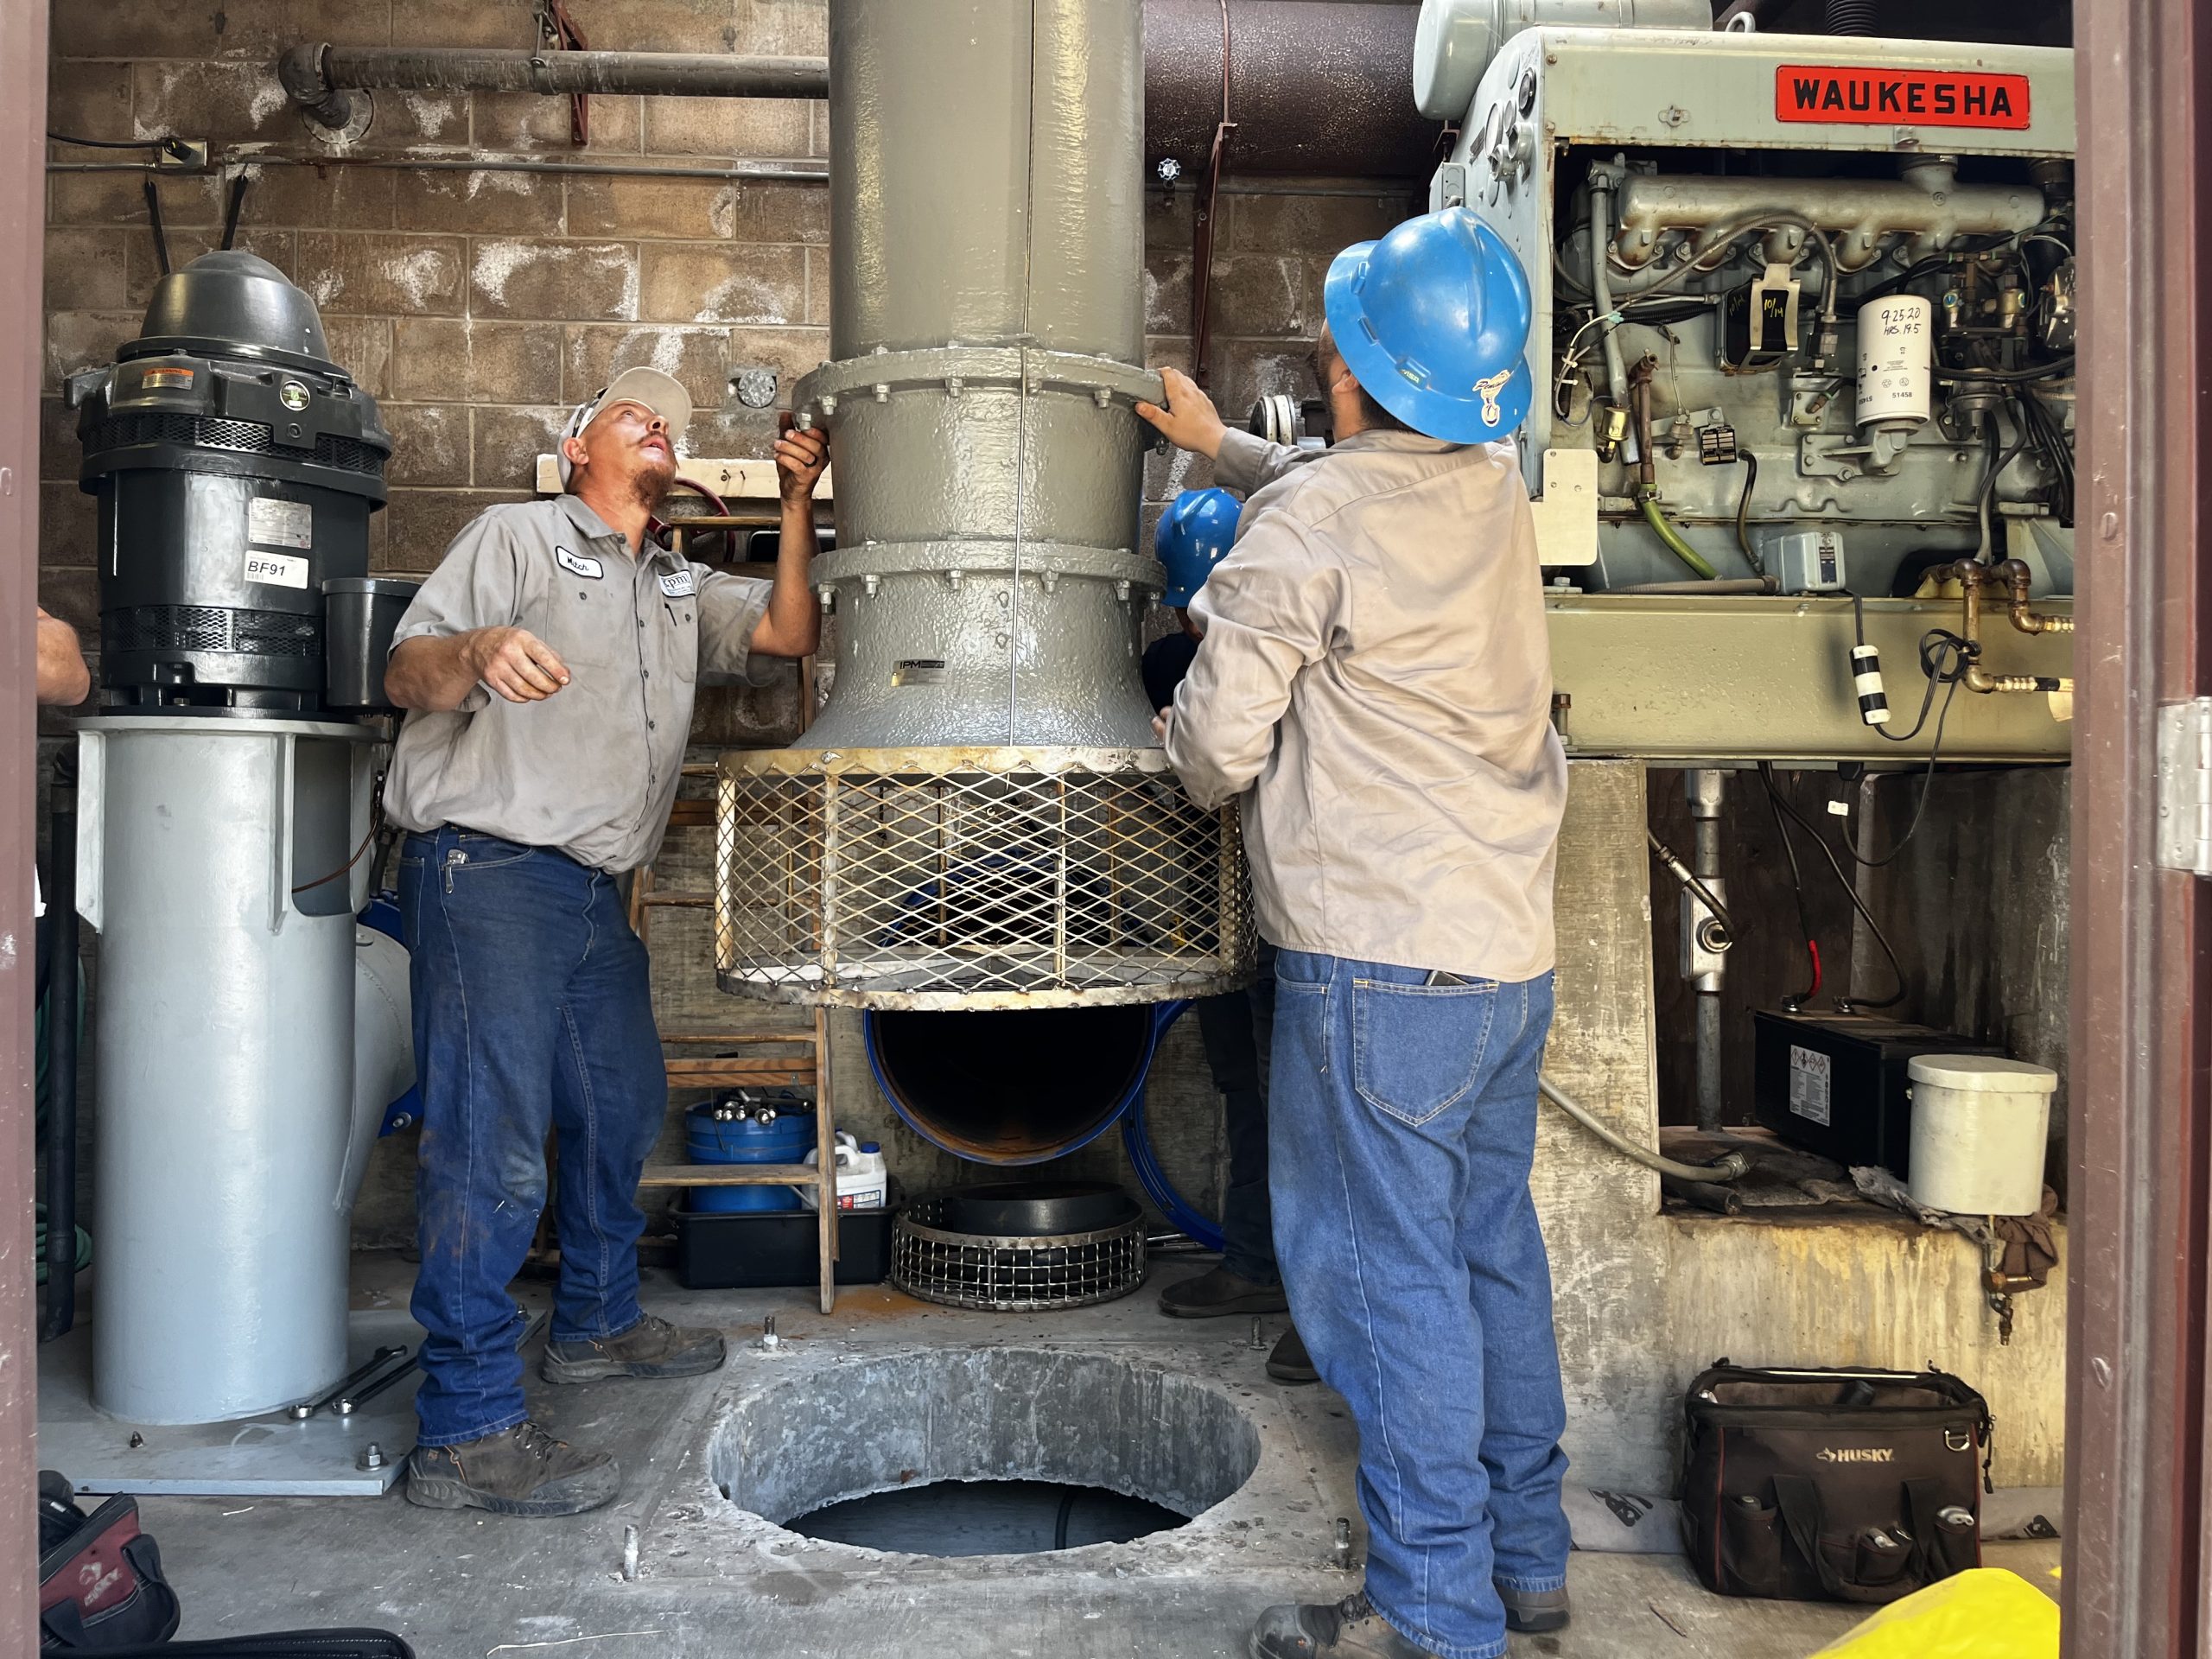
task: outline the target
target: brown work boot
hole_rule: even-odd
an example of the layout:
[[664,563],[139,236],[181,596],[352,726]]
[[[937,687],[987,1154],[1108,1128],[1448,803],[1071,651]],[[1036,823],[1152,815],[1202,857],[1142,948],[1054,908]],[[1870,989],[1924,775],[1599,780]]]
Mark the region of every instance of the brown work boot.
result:
[[617,1337],[584,1341],[549,1340],[540,1368],[541,1377],[551,1384],[570,1383],[614,1376],[662,1378],[687,1376],[714,1371],[724,1363],[726,1347],[721,1333],[712,1329],[681,1327],[648,1313],[632,1327]]
[[435,1447],[417,1446],[408,1459],[406,1497],[419,1507],[451,1510],[477,1508],[504,1515],[543,1517],[580,1514],[602,1506],[619,1495],[620,1470],[608,1454],[583,1452],[558,1440],[533,1422],[526,1421],[511,1429],[461,1444]]
[[1334,1605],[1279,1605],[1265,1611],[1254,1628],[1249,1643],[1251,1659],[1435,1659],[1434,1656],[1402,1635],[1376,1612],[1363,1590]]

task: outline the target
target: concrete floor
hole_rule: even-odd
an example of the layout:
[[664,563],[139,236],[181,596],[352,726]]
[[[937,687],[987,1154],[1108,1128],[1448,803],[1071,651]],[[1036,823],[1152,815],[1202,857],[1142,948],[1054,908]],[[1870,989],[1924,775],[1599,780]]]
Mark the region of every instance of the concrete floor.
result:
[[[1319,1389],[1281,1389],[1266,1380],[1247,1320],[1169,1322],[1153,1306],[1158,1287],[1205,1264],[1184,1257],[1159,1262],[1144,1292],[1103,1307],[1048,1315],[998,1316],[926,1306],[885,1289],[847,1290],[825,1319],[800,1292],[693,1293],[657,1276],[648,1305],[683,1322],[723,1325],[741,1338],[725,1373],[688,1381],[531,1388],[534,1410],[567,1439],[613,1450],[626,1471],[624,1497],[607,1510],[565,1521],[521,1521],[415,1510],[400,1497],[340,1500],[146,1499],[141,1510],[182,1599],[186,1639],[296,1626],[370,1624],[400,1630],[426,1659],[570,1649],[589,1659],[723,1654],[882,1659],[1208,1659],[1241,1655],[1250,1619],[1270,1602],[1341,1597],[1357,1581],[1330,1563],[1334,1518],[1351,1516],[1354,1434],[1339,1401]],[[892,1556],[798,1538],[735,1510],[707,1477],[703,1452],[728,1400],[776,1376],[918,1344],[997,1345],[1108,1352],[1205,1377],[1230,1393],[1261,1428],[1261,1467],[1241,1492],[1179,1533],[1039,1556],[943,1560]],[[1516,1640],[1514,1654],[1619,1659],[1679,1653],[1688,1659],[1802,1659],[1855,1622],[1847,1607],[1730,1601],[1705,1594],[1679,1557],[1576,1554],[1570,1569],[1576,1620],[1564,1634]],[[404,1301],[407,1268],[391,1258],[363,1258],[356,1302]],[[2056,1544],[1993,1545],[1989,1560],[2050,1589]],[[772,1357],[745,1345],[772,1311],[787,1347]],[[633,1583],[620,1573],[626,1527],[639,1531],[641,1572]]]

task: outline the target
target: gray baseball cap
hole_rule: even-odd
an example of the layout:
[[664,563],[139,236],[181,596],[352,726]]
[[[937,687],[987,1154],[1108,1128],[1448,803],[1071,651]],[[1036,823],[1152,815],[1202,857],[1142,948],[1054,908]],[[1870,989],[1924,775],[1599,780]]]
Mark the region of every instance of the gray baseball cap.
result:
[[577,407],[563,428],[556,450],[559,475],[564,487],[569,483],[573,467],[564,451],[567,439],[580,435],[601,411],[615,403],[633,402],[648,408],[666,424],[673,446],[679,451],[693,409],[688,391],[673,377],[658,369],[639,365],[621,372],[604,388]]

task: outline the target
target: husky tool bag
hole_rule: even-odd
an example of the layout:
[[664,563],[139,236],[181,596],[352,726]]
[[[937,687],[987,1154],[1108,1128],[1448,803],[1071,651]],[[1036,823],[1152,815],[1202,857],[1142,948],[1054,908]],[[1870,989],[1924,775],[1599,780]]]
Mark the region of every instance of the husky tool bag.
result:
[[111,1497],[87,1516],[74,1503],[69,1483],[50,1471],[40,1472],[40,1614],[42,1646],[48,1649],[105,1650],[167,1642],[178,1628],[181,1612],[176,1597],[162,1573],[158,1548],[153,1537],[140,1531],[136,1499],[124,1495]]
[[1717,1594],[1884,1605],[1980,1564],[1980,1507],[1992,1421],[1983,1396],[1958,1378],[1939,1371],[1763,1370],[1732,1366],[1725,1359],[1694,1379],[1686,1402],[1688,1432],[1681,1502],[1687,1552],[1701,1581]]

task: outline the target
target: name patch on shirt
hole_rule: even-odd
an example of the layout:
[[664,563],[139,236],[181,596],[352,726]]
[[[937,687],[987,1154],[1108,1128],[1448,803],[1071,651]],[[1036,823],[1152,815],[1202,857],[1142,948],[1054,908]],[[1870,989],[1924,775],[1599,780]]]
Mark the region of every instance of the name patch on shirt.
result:
[[603,579],[604,572],[603,566],[600,559],[575,555],[565,549],[556,548],[556,561],[563,568],[582,577],[595,580]]
[[662,575],[658,579],[660,588],[664,595],[671,598],[690,597],[696,594],[696,573],[688,567],[679,572]]

